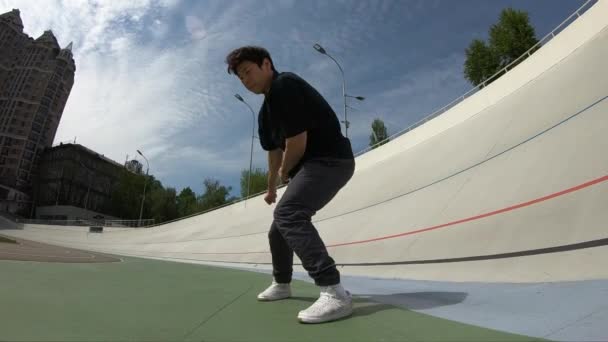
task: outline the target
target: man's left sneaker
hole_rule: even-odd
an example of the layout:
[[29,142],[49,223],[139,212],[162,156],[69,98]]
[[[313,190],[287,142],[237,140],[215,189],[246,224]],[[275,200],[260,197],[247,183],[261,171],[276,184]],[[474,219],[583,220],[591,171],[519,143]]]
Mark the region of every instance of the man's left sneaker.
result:
[[273,280],[271,285],[264,291],[257,296],[258,301],[273,301],[277,300],[284,299],[291,297],[291,288],[289,283],[278,283]]

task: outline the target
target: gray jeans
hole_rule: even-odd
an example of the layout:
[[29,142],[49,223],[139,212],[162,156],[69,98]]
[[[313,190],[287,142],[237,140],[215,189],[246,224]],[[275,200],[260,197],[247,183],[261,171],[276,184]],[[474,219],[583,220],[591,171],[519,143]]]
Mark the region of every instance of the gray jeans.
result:
[[273,276],[278,283],[289,283],[292,278],[293,252],[300,258],[303,266],[318,286],[328,286],[338,284],[340,280],[340,275],[321,238],[311,221],[311,217],[315,215],[317,211],[324,207],[352,177],[354,171],[355,163],[353,159],[320,158],[306,161],[298,172],[290,181],[274,212],[274,219],[268,234],[273,265]]

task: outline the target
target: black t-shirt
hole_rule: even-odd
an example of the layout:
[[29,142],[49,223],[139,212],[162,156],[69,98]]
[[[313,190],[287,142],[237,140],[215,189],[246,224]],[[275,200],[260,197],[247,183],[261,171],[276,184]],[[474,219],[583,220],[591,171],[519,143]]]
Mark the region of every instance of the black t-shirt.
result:
[[297,75],[289,72],[275,73],[271,88],[259,112],[258,118],[260,142],[264,150],[270,151],[280,148],[285,151],[285,139],[293,137],[307,130],[307,139],[306,150],[299,164],[288,173],[292,177],[298,171],[302,163],[310,159],[327,157],[339,159],[354,159],[350,141],[342,135],[339,121],[334,111],[318,91]]

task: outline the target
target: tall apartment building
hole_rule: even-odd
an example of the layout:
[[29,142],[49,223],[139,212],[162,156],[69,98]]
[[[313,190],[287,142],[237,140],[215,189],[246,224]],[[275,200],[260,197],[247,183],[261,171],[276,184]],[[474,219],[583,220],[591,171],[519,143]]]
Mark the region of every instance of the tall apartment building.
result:
[[46,31],[35,40],[24,33],[19,10],[15,9],[0,15],[0,211],[13,212],[27,212],[32,200],[32,184],[36,179],[40,155],[45,148],[51,147],[66,103],[74,82],[75,64],[71,50],[72,43],[62,50],[51,31]]

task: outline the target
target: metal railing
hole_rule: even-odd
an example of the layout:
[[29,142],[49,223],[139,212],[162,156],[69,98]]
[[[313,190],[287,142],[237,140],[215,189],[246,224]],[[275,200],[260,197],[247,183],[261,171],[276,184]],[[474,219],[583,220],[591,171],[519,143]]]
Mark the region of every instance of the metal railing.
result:
[[106,227],[129,228],[143,228],[151,226],[155,224],[155,219],[129,220],[108,220],[86,219],[61,220],[51,219],[16,219],[15,222],[22,224],[35,224],[48,225],[71,226],[102,226]]
[[524,59],[528,57],[542,45],[549,41],[570,21],[579,17],[583,13],[591,7],[589,5],[598,1],[599,0],[588,0],[578,9],[568,17],[554,29],[519,57],[473,88],[441,108],[424,117],[415,123],[379,142],[356,153],[355,156],[359,156],[373,149],[383,143],[394,139],[420,126],[450,109],[488,84],[501,76]]

